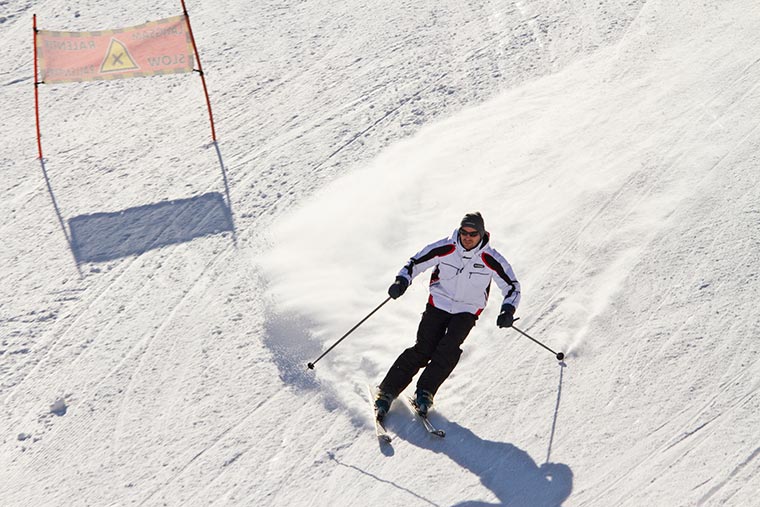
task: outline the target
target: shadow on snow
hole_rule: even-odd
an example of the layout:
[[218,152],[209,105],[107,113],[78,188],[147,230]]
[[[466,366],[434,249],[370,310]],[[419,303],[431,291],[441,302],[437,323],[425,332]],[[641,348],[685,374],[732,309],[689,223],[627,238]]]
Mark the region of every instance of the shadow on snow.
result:
[[[454,505],[458,507],[468,507],[497,505],[519,507],[527,506],[538,507],[556,507],[562,505],[572,492],[573,474],[568,465],[548,462],[539,466],[527,452],[510,443],[486,440],[481,438],[469,429],[449,421],[440,424],[447,432],[446,440],[439,440],[426,433],[416,421],[411,428],[407,428],[398,436],[414,445],[434,453],[445,455],[458,465],[479,477],[481,483],[493,493],[500,501],[495,504],[483,501],[462,501]],[[439,421],[444,419],[438,416]]]
[[265,323],[266,331],[263,338],[264,343],[271,353],[274,362],[278,369],[281,380],[286,384],[301,390],[309,390],[319,388],[320,384],[313,371],[307,368],[307,363],[319,354],[322,344],[311,336],[308,330],[315,326],[305,317],[299,314],[290,315],[279,313],[270,306],[266,313],[267,317]]
[[77,263],[108,261],[133,255],[138,255],[156,248],[189,241],[195,238],[226,232],[232,232],[234,228],[231,213],[223,198],[222,194],[213,192],[186,199],[168,201],[136,207],[116,212],[77,216],[69,220],[69,228],[71,235],[71,246]]
[[214,140],[213,145],[218,156],[225,193],[212,192],[190,198],[145,205],[115,212],[107,212],[78,216],[70,219],[68,231],[53,189],[44,158],[39,159],[46,186],[60,226],[75,260],[80,279],[83,275],[79,264],[89,262],[102,262],[144,253],[150,250],[224,232],[231,232],[233,241],[237,247],[237,237],[232,214],[228,178],[218,143]]
[[[573,473],[568,465],[550,461],[559,411],[565,363],[560,363],[560,377],[556,404],[553,417],[546,462],[540,465],[525,451],[510,443],[483,439],[467,428],[448,420],[438,413],[432,413],[431,420],[434,424],[447,432],[446,439],[441,439],[427,433],[406,404],[397,401],[387,420],[387,428],[398,437],[392,445],[378,443],[380,451],[389,458],[395,455],[394,444],[400,439],[427,451],[446,456],[459,466],[478,477],[482,485],[492,492],[499,502],[493,503],[481,500],[461,500],[452,507],[482,507],[489,506],[524,507],[560,507],[569,497],[573,489]],[[431,498],[424,497],[421,493],[342,460],[331,452],[327,456],[338,465],[349,468],[415,497],[420,504],[439,505]]]

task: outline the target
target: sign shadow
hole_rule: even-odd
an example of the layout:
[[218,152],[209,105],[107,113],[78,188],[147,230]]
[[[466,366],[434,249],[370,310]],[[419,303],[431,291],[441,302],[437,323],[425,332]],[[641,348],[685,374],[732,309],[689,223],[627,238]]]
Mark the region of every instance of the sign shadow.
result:
[[[56,214],[58,222],[64,235],[70,250],[73,255],[74,251],[71,238],[67,230],[57,201],[51,185],[49,176],[46,167],[44,158],[39,159],[42,171],[46,184],[47,189]],[[80,278],[83,278],[83,274],[75,256],[76,267]]]
[[231,211],[221,193],[212,192],[191,198],[168,201],[131,208],[115,212],[82,215],[69,219],[69,227],[72,250],[77,264],[92,262],[103,262],[144,253],[150,250],[166,246],[190,241],[196,238],[227,232],[235,233]]

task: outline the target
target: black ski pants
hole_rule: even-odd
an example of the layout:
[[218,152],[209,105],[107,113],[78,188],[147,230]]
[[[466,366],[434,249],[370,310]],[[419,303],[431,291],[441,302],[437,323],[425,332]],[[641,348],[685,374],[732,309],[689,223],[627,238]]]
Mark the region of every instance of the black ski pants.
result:
[[381,390],[396,397],[407,387],[420,369],[425,368],[417,383],[417,388],[426,390],[435,394],[454,369],[462,353],[460,347],[477,320],[477,316],[470,313],[451,314],[427,304],[419,325],[415,345],[403,351],[396,360],[379,386]]

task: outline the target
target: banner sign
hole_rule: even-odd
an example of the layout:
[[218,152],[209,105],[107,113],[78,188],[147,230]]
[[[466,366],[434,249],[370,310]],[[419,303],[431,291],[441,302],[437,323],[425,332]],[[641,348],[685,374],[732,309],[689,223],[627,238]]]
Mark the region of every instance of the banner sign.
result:
[[132,27],[98,32],[65,32],[41,30],[37,32],[37,49],[39,61],[41,82],[49,83],[78,82],[96,80],[107,80],[177,73],[193,72],[193,45],[185,16],[176,16]]

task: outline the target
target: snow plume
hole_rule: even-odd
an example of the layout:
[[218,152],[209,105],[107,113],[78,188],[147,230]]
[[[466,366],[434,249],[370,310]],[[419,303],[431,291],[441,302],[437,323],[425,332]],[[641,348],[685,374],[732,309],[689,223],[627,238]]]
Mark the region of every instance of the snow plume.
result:
[[[527,327],[558,312],[540,331],[552,328],[576,330],[604,306],[614,288],[594,292],[594,302],[572,297],[574,277],[592,275],[599,234],[606,234],[606,225],[597,220],[600,210],[626,199],[613,193],[633,167],[616,152],[625,139],[614,134],[625,126],[607,124],[599,120],[578,121],[594,106],[596,95],[585,90],[576,80],[585,80],[587,70],[580,64],[570,73],[540,80],[540,85],[517,88],[487,103],[427,127],[411,139],[393,146],[364,168],[353,171],[301,205],[278,225],[272,249],[262,265],[276,307],[282,312],[295,312],[316,322],[312,338],[327,347],[386,297],[385,290],[407,259],[426,244],[452,233],[466,212],[481,211],[495,247],[507,257],[523,285],[522,325]],[[340,378],[376,381],[399,351],[412,342],[418,316],[424,304],[424,281],[419,279],[404,298],[390,303],[329,357]],[[479,334],[504,333],[491,326],[499,305],[493,300],[482,317],[489,325],[479,327]],[[580,346],[582,335],[570,333],[552,347]],[[608,248],[609,260],[617,259],[619,248]],[[602,82],[598,93],[611,92]],[[600,284],[607,274],[598,272]]]
[[[581,330],[585,321],[569,321],[600,312],[614,289],[594,292],[594,301],[564,300],[566,291],[555,279],[555,272],[587,261],[570,230],[579,228],[557,220],[590,198],[599,198],[600,184],[594,171],[578,172],[579,167],[599,167],[583,138],[561,149],[572,157],[558,168],[559,147],[548,140],[565,137],[587,127],[570,120],[582,99],[572,94],[558,100],[517,90],[489,103],[424,129],[420,134],[389,149],[368,166],[352,172],[302,204],[284,220],[278,222],[271,249],[260,265],[269,285],[273,322],[288,318],[313,322],[299,339],[311,343],[309,352],[317,356],[386,298],[386,290],[408,258],[426,244],[451,234],[466,212],[480,211],[492,236],[492,244],[509,259],[523,285],[522,323],[526,326],[561,310],[550,324],[569,323],[568,329]],[[320,378],[329,378],[331,384],[359,391],[366,382],[378,382],[396,355],[413,342],[418,317],[425,304],[426,275],[421,275],[403,298],[389,303],[345,340],[317,368]],[[496,292],[481,319],[487,324],[478,327],[478,335],[487,337],[505,334],[493,325],[501,297]],[[583,340],[582,330],[549,345],[578,349]],[[568,86],[559,80],[547,80],[546,88]],[[592,216],[581,223],[580,232],[591,229]],[[536,136],[537,131],[554,131],[556,135]],[[547,113],[537,114],[542,102]],[[536,295],[543,284],[545,296]]]
[[[457,169],[440,163],[446,155],[432,138],[422,143],[402,143],[366,167],[336,181],[326,190],[304,203],[285,220],[278,222],[271,252],[260,262],[269,284],[270,304],[269,321],[280,322],[287,318],[312,322],[300,335],[300,339],[311,343],[308,356],[301,354],[302,369],[387,298],[386,289],[407,259],[427,242],[449,235],[466,211],[478,209],[476,179],[469,184],[456,178]],[[413,342],[416,320],[424,305],[424,282],[416,282],[403,299],[388,303],[368,320],[317,365],[316,374],[341,390],[364,393],[366,383],[377,383],[395,354]],[[270,337],[277,342],[291,341],[290,331],[279,327],[280,338]],[[297,346],[290,351],[299,355]]]

